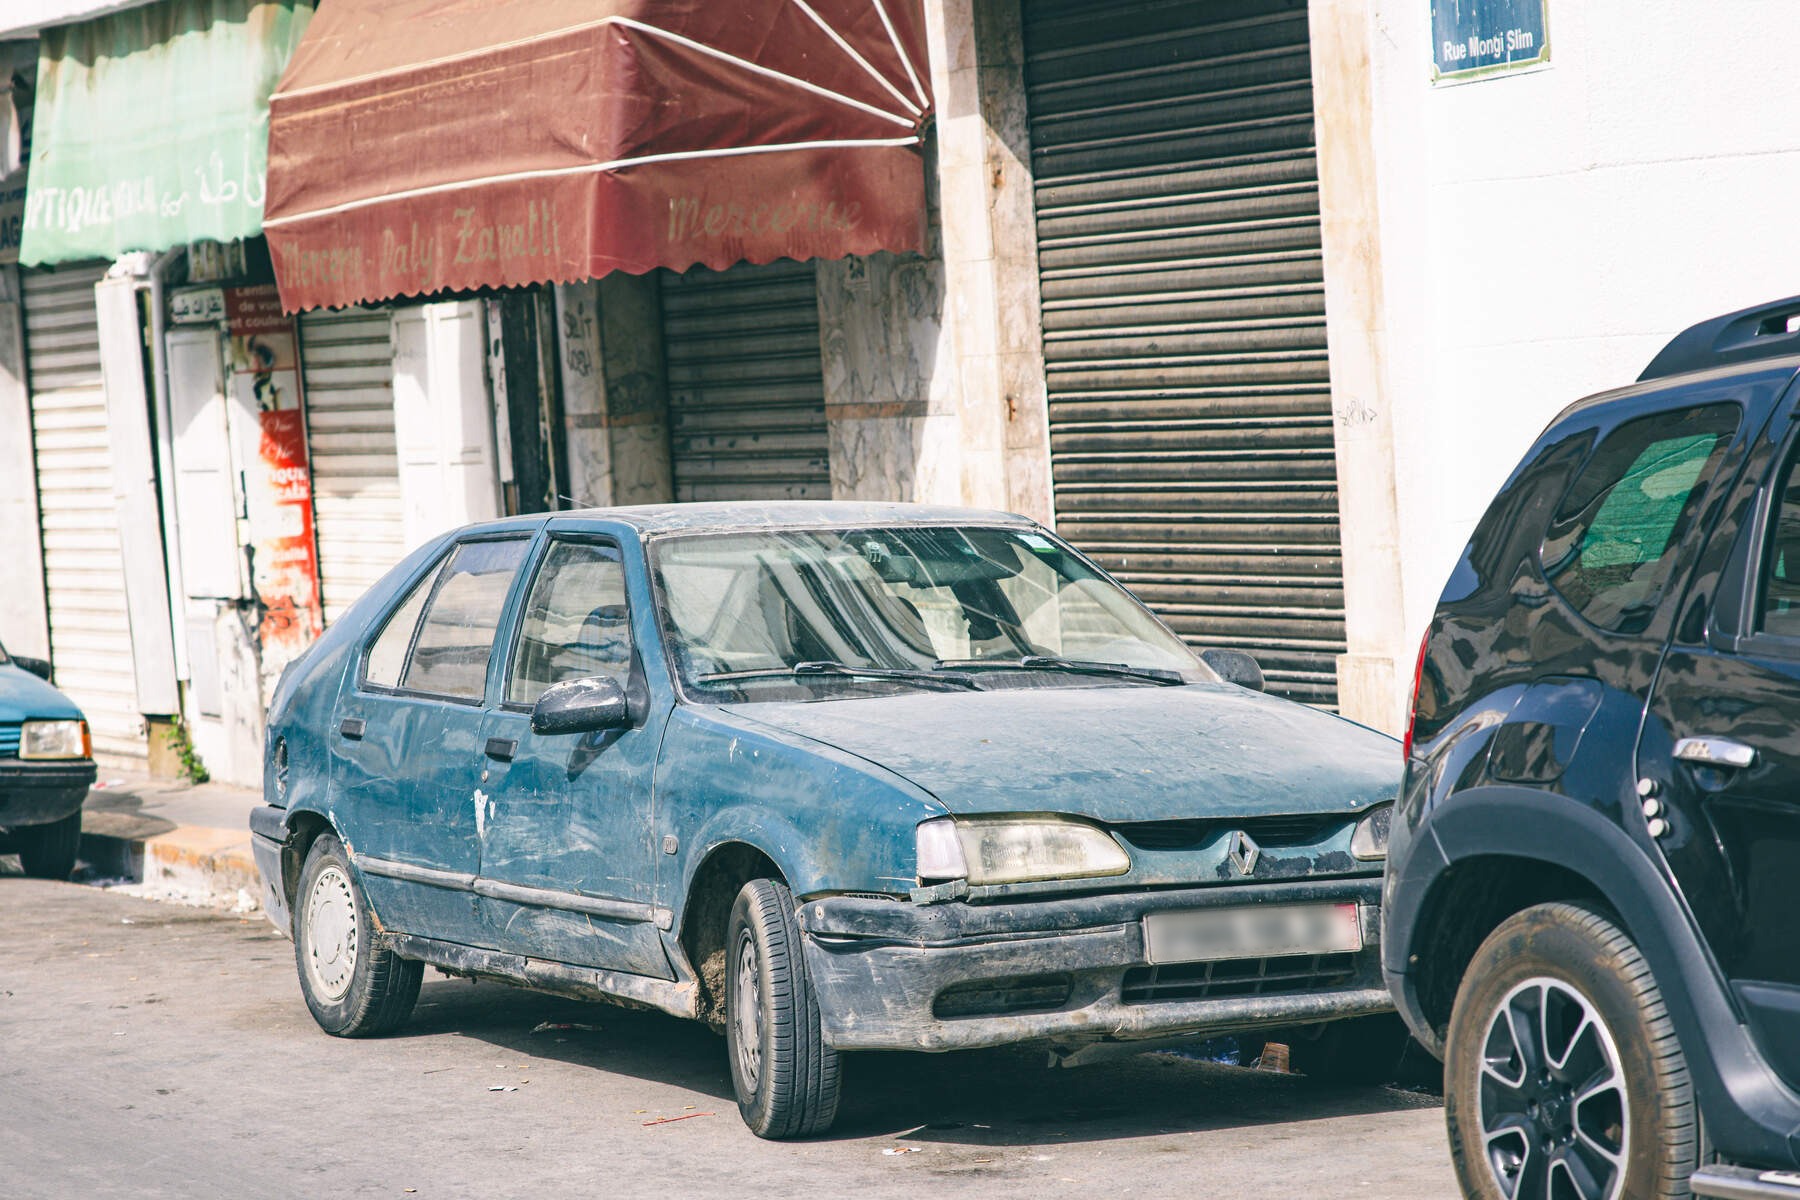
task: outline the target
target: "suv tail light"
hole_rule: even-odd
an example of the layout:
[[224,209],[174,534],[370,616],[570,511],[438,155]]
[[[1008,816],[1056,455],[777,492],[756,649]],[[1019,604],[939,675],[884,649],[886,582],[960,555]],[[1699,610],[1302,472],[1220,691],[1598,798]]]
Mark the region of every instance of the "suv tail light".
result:
[[1429,629],[1421,640],[1413,680],[1408,722],[1403,741],[1403,761],[1410,762],[1414,743],[1414,731],[1416,723],[1423,668],[1429,637]]

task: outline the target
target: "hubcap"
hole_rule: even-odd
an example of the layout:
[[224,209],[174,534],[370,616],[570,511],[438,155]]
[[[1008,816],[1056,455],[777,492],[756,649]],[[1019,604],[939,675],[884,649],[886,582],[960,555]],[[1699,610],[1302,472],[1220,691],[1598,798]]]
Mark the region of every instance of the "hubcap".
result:
[[357,955],[357,926],[350,880],[337,866],[327,866],[319,873],[307,898],[305,913],[305,966],[315,993],[329,1001],[339,1001],[349,990]]
[[761,1062],[762,1012],[760,1001],[760,978],[754,941],[747,931],[741,937],[737,949],[733,996],[732,1018],[736,1044],[736,1054],[739,1071],[746,1092],[754,1093],[759,1086]]
[[1616,1200],[1621,1195],[1629,1145],[1629,1101],[1615,1040],[1598,1012],[1578,991],[1558,980],[1535,977],[1515,987],[1492,1013],[1483,1045],[1478,1097],[1479,1118],[1487,1164],[1502,1194],[1510,1200]]

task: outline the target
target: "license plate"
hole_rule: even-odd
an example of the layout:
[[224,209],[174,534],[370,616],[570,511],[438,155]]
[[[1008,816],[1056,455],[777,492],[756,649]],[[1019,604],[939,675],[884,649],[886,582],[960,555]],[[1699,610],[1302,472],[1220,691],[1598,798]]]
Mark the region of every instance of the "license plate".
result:
[[1159,964],[1355,952],[1363,945],[1356,903],[1253,906],[1147,914],[1142,920],[1148,963]]

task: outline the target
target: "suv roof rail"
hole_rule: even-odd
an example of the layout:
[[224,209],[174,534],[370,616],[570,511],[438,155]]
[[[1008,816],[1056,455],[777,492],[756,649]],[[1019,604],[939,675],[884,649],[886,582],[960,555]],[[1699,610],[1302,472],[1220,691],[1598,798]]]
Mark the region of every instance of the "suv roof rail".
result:
[[1800,295],[1733,312],[1695,324],[1677,335],[1656,355],[1638,378],[1640,382],[1662,377],[1741,362],[1800,354],[1800,311]]

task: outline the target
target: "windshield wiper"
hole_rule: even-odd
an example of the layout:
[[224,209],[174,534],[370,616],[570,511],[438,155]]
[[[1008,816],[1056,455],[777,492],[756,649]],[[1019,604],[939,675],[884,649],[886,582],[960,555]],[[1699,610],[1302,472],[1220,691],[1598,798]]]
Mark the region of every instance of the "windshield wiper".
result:
[[1139,679],[1163,685],[1184,685],[1189,681],[1177,671],[1171,669],[1132,666],[1128,664],[1079,660],[1043,655],[1028,655],[1015,659],[982,659],[940,660],[934,664],[934,669],[1004,669],[1049,670],[1080,674],[1103,675]]
[[958,676],[939,673],[936,667],[930,670],[881,667],[859,667],[835,661],[806,661],[789,666],[714,673],[696,677],[696,682],[707,683],[762,678],[773,678],[818,675],[902,680],[969,690],[980,690],[980,685],[973,680]]

